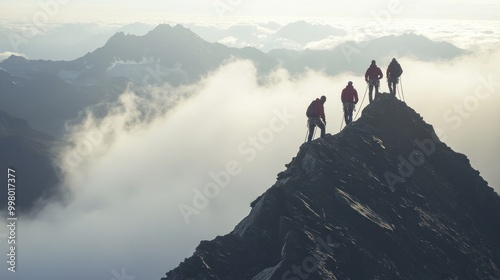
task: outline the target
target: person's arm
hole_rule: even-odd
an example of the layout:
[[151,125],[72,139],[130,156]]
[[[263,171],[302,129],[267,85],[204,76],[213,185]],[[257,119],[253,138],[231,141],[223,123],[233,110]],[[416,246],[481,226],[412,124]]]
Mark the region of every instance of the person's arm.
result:
[[383,78],[383,74],[381,69],[379,67],[378,69],[379,75],[379,79],[382,79]]
[[354,89],[354,104],[357,104],[359,100],[358,97],[357,91]]

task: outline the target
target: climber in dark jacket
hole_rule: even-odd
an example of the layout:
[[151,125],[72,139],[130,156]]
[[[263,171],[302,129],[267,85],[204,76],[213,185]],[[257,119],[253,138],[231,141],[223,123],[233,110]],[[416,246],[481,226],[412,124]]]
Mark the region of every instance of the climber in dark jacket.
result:
[[387,69],[386,74],[389,90],[391,95],[395,97],[396,93],[396,87],[399,82],[399,78],[403,72],[403,71],[401,66],[395,58],[393,58]]
[[372,94],[374,86],[375,88],[375,98],[378,96],[379,92],[380,79],[384,78],[383,77],[383,74],[380,68],[376,65],[376,61],[372,60],[371,64],[365,73],[365,80],[369,85],[369,98],[370,104],[373,100],[373,96]]
[[353,85],[352,81],[349,81],[347,86],[342,90],[341,96],[341,100],[343,104],[343,108],[345,121],[346,125],[350,124],[352,121],[352,117],[355,106],[357,104],[358,100],[358,95],[356,90],[353,86]]

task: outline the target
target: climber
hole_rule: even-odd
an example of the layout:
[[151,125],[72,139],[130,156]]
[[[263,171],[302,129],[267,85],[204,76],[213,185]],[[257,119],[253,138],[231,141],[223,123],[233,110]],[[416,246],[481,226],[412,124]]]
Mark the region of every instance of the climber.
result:
[[347,86],[342,90],[341,96],[341,100],[343,104],[343,108],[345,121],[346,125],[349,125],[352,121],[352,116],[356,103],[357,105],[358,99],[358,95],[356,90],[353,86],[353,82],[349,81]]
[[391,95],[395,97],[396,96],[396,92],[398,81],[399,83],[399,78],[403,72],[401,66],[395,58],[393,58],[388,67],[386,73],[386,75],[388,83],[389,90]]
[[321,98],[317,98],[316,100],[312,101],[307,110],[306,115],[308,118],[308,127],[309,131],[308,136],[308,142],[312,140],[313,135],[315,127],[318,126],[321,130],[321,137],[325,137],[325,132],[326,120],[324,110],[324,104],[326,100],[326,96],[321,96]]
[[365,76],[365,80],[369,85],[369,98],[370,104],[373,100],[372,91],[373,93],[373,87],[375,87],[375,98],[378,96],[379,92],[379,87],[380,83],[379,80],[383,78],[383,74],[380,68],[376,65],[376,61],[372,60],[371,64],[367,70],[366,71]]

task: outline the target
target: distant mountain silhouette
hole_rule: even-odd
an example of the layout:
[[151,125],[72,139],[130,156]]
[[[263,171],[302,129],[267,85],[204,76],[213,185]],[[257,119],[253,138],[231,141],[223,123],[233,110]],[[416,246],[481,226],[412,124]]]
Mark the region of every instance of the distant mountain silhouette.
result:
[[[10,114],[26,119],[36,129],[57,137],[64,133],[64,123],[71,119],[77,118],[80,112],[89,106],[113,100],[121,93],[126,86],[126,81],[120,82],[115,79],[115,82],[96,86],[91,85],[87,86],[73,85],[66,82],[60,78],[48,72],[40,71],[33,71],[24,75],[12,75],[4,71],[0,70],[0,109]],[[20,57],[12,57],[6,62],[9,63],[15,62],[21,64],[30,62]]]
[[122,32],[125,34],[131,34],[139,36],[142,36],[148,33],[154,26],[147,24],[139,22],[133,22],[135,23],[128,24],[120,28],[119,28],[118,32]]
[[[85,73],[85,78],[91,77],[98,78],[105,74],[116,61],[140,62],[147,58],[157,63],[158,69],[154,68],[149,70],[157,71],[158,76],[166,81],[175,84],[195,81],[202,76],[215,69],[225,61],[231,58],[249,59],[253,61],[263,70],[270,70],[277,65],[275,60],[266,56],[258,50],[251,48],[240,49],[227,47],[217,43],[208,43],[189,30],[179,25],[172,27],[168,25],[160,25],[144,36],[126,35],[120,32],[109,39],[105,46],[76,60],[90,68]],[[145,72],[144,77],[149,73]]]
[[0,27],[0,53],[8,51],[16,53],[21,53],[32,59],[53,60],[73,60],[101,46],[115,33],[121,31],[130,34],[143,35],[150,31],[154,26],[143,23],[133,23],[121,27],[112,25],[103,25],[100,23],[93,23],[89,22],[83,23],[54,23],[49,26],[40,27],[40,31],[44,31],[36,34],[18,27],[7,25]]
[[203,38],[211,42],[227,42],[228,46],[239,47],[246,45],[257,48],[265,53],[273,49],[290,48],[297,50],[301,50],[309,43],[315,42],[332,37],[346,36],[348,31],[327,25],[319,24],[312,24],[305,21],[298,21],[287,24],[283,26],[275,22],[238,24],[228,28],[209,26],[199,26],[195,24],[189,25],[191,29]]
[[166,274],[165,280],[206,279],[270,280],[295,279],[500,279],[500,198],[471,166],[466,156],[455,152],[436,137],[433,127],[423,121],[422,117],[404,103],[386,94],[363,109],[362,117],[335,135],[330,135],[302,145],[297,155],[278,176],[276,183],[252,203],[250,213],[229,234],[217,237],[211,241],[202,241],[191,257],[187,258],[176,268]]
[[[230,48],[217,43],[208,43],[189,30],[179,25],[173,26],[162,24],[143,36],[129,35],[119,32],[112,36],[104,46],[73,61],[64,62],[40,61],[23,61],[19,58],[14,56],[2,62],[0,66],[12,74],[21,75],[35,71],[43,71],[57,75],[69,82],[97,84],[112,77],[125,77],[137,83],[147,82],[168,82],[175,85],[177,84],[196,81],[202,76],[215,69],[225,61],[232,58],[248,59],[256,63],[260,70],[267,71],[277,66],[277,61],[254,48]],[[116,63],[127,64],[131,66],[127,71],[113,72]]]
[[[32,129],[25,120],[12,117],[3,111],[0,111],[0,166],[2,177],[7,178],[8,167],[15,170],[16,202],[16,211],[25,213],[30,211],[35,205],[38,200],[51,197],[58,195],[57,188],[59,181],[55,170],[52,163],[53,156],[52,151],[56,143],[54,139],[48,135],[39,132]],[[7,206],[7,197],[3,194],[0,198],[0,209],[5,210]]]
[[333,27],[329,25],[311,24],[305,21],[298,21],[296,22],[290,23],[280,28],[278,32],[273,35],[274,39],[279,38],[284,38],[292,40],[305,45],[310,42],[318,41],[326,38],[330,36],[343,36],[347,34],[345,30]]
[[341,44],[331,50],[305,50],[301,52],[293,52],[293,57],[288,50],[272,50],[268,54],[280,61],[284,67],[295,73],[300,73],[308,69],[312,69],[325,72],[332,75],[344,72],[352,72],[359,75],[363,74],[370,64],[371,60],[376,60],[379,66],[385,68],[393,57],[411,57],[423,61],[449,60],[462,55],[468,54],[468,51],[458,48],[451,44],[446,42],[435,42],[423,36],[417,35],[413,33],[408,33],[397,36],[391,35],[363,42],[357,43],[353,41]]
[[[0,63],[0,67],[14,75],[25,75],[41,72],[51,73],[73,84],[112,84],[115,78],[125,78],[137,84],[143,84],[168,82],[175,85],[194,82],[204,75],[220,66],[223,62],[233,58],[252,60],[263,73],[281,65],[294,73],[300,73],[309,68],[333,74],[344,72],[360,73],[366,69],[372,59],[380,60],[380,66],[389,62],[392,57],[410,56],[420,60],[446,60],[468,53],[446,42],[433,42],[427,38],[410,33],[397,36],[388,36],[360,43],[346,42],[331,50],[307,50],[303,51],[273,50],[266,54],[252,47],[240,48],[232,48],[216,43],[209,43],[181,25],[173,26],[162,24],[143,36],[129,35],[119,32],[112,36],[105,45],[73,61],[58,61],[28,60],[13,56]],[[298,36],[311,40],[342,33],[342,31],[328,26],[311,25],[305,22],[295,22],[284,27],[275,35],[293,40],[300,40]]]

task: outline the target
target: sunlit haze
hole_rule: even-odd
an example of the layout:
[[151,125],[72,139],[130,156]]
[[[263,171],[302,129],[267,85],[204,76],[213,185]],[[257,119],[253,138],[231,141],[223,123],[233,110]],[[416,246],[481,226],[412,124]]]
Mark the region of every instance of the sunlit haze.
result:
[[489,20],[497,20],[500,13],[500,2],[492,0],[401,1],[403,0],[380,1],[356,0],[343,2],[341,5],[335,2],[323,0],[308,2],[296,0],[290,1],[266,1],[260,0],[250,1],[240,0],[234,1],[216,0],[206,1],[202,0],[170,1],[157,0],[147,1],[114,1],[110,0],[102,1],[66,1],[50,0],[43,1],[27,0],[25,1],[11,1],[7,4],[3,3],[1,18],[17,19],[28,18],[34,14],[42,7],[60,6],[61,12],[56,18],[66,21],[86,21],[91,20],[129,22],[138,21],[147,21],[153,19],[164,19],[170,17],[184,17],[186,21],[197,21],[202,18],[229,16],[234,17],[251,17],[290,18],[301,19],[311,17],[329,18],[334,17],[344,17],[367,18],[384,9],[401,9],[397,17],[407,18],[462,19]]

